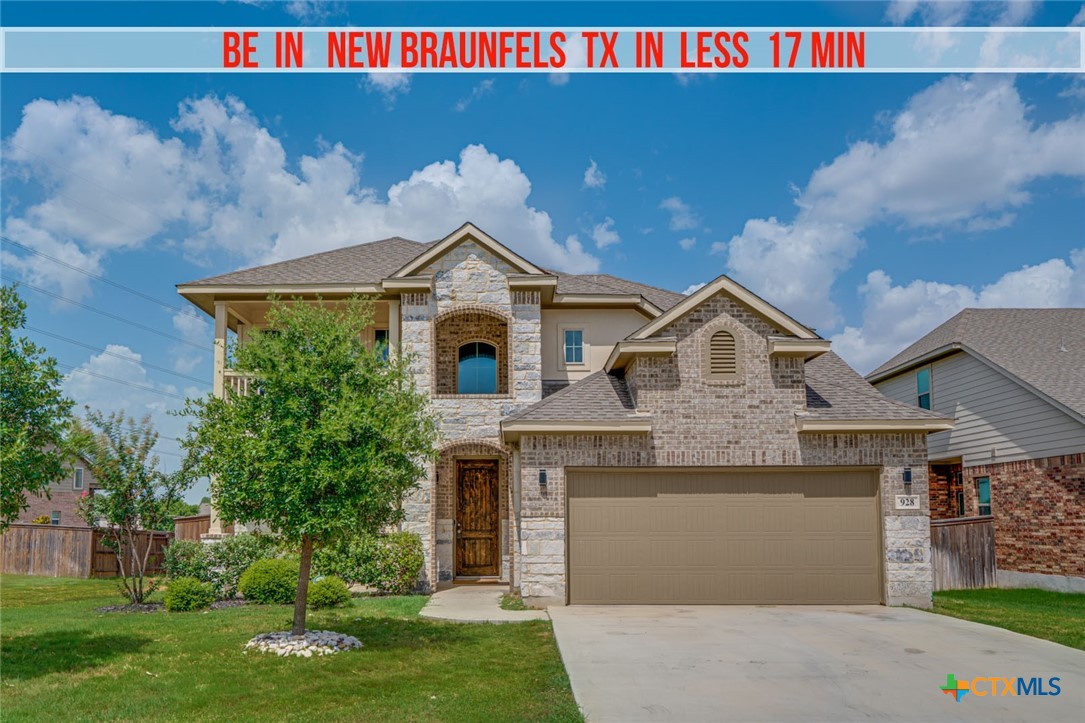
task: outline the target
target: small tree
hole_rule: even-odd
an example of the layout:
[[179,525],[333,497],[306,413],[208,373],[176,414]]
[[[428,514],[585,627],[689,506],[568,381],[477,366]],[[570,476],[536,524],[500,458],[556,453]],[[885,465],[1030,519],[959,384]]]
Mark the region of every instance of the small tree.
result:
[[158,458],[152,451],[159,437],[147,415],[138,424],[121,410],[108,415],[88,410],[87,419],[95,432],[89,463],[97,485],[95,494],[82,497],[79,514],[92,526],[100,519],[105,523],[103,543],[116,554],[124,588],[132,603],[142,603],[155,589],[158,583],[146,580],[147,566],[154,540],[153,535],[139,533],[165,529],[167,519],[172,529],[171,508],[193,481],[192,466],[188,458],[180,470],[167,474],[158,470]]
[[13,286],[0,286],[0,332],[3,338],[0,381],[0,532],[28,506],[26,495],[48,495],[49,485],[67,475],[70,461],[81,451],[80,443],[86,439],[78,434],[71,413],[73,404],[61,391],[62,378],[56,367],[56,359],[44,355],[45,350],[23,337],[16,337],[16,330],[23,328],[26,320],[26,305]]
[[265,331],[255,330],[247,341],[235,349],[233,367],[252,377],[249,395],[190,400],[185,411],[198,419],[187,447],[199,463],[199,472],[212,477],[212,490],[219,515],[225,523],[259,521],[300,547],[301,560],[292,631],[294,635],[305,634],[306,596],[313,549],[347,533],[374,532],[399,519],[402,496],[416,485],[434,454],[437,429],[425,396],[415,391],[407,361],[366,346],[362,337],[373,316],[373,301],[354,299],[334,305],[295,303],[289,305],[273,299]]

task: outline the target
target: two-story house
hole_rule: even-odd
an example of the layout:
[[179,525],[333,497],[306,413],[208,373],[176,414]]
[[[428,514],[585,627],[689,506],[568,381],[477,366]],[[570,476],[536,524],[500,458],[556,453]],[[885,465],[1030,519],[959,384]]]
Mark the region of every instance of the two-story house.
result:
[[965,309],[871,372],[867,379],[887,396],[957,420],[954,429],[929,436],[931,517],[937,519],[992,515],[995,527],[996,582],[1001,586],[1042,587],[1085,592],[1085,309]]
[[[468,223],[432,244],[392,238],[182,284],[178,292],[215,319],[215,394],[245,390],[246,381],[226,368],[226,343],[230,331],[243,343],[249,330],[262,325],[270,294],[305,299],[374,295],[379,309],[369,337],[411,357],[416,386],[429,395],[443,434],[439,458],[404,505],[404,528],[420,534],[425,550],[424,589],[455,581],[492,581],[509,585],[531,603],[877,603],[928,606],[931,600],[926,434],[951,427],[948,418],[885,398],[831,352],[828,340],[723,275],[689,297],[606,275],[568,275],[541,268],[474,226]],[[921,502],[898,510],[898,494]]]

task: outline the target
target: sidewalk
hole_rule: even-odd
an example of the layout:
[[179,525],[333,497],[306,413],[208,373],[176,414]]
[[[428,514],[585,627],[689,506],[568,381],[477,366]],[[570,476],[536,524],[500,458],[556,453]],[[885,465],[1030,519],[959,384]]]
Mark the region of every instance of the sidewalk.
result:
[[540,610],[526,610],[520,611],[504,610],[500,608],[500,601],[507,588],[502,585],[462,585],[448,588],[434,593],[419,615],[423,617],[463,622],[478,622],[501,623],[549,619],[547,612]]

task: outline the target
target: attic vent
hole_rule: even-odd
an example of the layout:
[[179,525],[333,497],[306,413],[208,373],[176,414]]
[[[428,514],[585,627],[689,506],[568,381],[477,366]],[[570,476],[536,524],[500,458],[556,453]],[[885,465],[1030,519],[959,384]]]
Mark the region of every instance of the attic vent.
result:
[[718,330],[710,336],[705,363],[706,378],[713,380],[730,380],[737,379],[739,374],[739,362],[738,345],[734,334],[725,330]]

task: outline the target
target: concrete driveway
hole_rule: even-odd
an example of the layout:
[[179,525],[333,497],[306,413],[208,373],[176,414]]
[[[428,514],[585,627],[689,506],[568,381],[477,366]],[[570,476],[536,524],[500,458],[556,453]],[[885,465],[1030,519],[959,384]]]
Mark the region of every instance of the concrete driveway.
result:
[[[557,640],[578,703],[590,721],[843,721],[860,720],[907,721],[1085,721],[1085,652],[999,629],[911,609],[877,607],[573,606],[549,608]],[[1059,696],[964,696],[959,703],[941,691],[948,673],[967,680],[979,677],[1044,677],[1059,676]],[[984,682],[977,692],[988,692]]]

